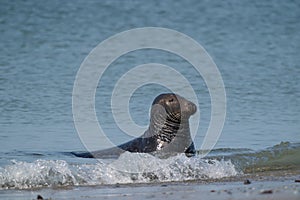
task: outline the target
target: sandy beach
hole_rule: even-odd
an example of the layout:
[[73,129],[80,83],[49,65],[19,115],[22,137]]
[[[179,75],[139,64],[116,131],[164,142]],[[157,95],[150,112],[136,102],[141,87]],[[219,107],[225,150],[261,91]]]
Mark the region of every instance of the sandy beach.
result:
[[[206,182],[207,181],[161,183],[145,184],[138,184],[116,185],[81,187],[59,188],[47,188],[35,190],[19,190],[9,191],[11,190],[0,191],[0,198],[17,200],[22,199],[36,199],[39,194],[45,199],[75,199],[79,200],[104,199],[122,199],[126,200],[137,199],[150,199],[154,200],[159,199],[168,199],[172,200],[183,199],[203,199],[208,200],[219,199],[223,200],[242,199],[251,200],[255,199],[259,200],[270,199],[279,200],[283,199],[296,200],[300,199],[300,185],[299,180],[300,176],[294,170],[293,174],[288,174],[284,176],[280,176],[277,174],[270,174],[269,176],[249,175],[238,177]],[[284,173],[280,172],[281,175]]]

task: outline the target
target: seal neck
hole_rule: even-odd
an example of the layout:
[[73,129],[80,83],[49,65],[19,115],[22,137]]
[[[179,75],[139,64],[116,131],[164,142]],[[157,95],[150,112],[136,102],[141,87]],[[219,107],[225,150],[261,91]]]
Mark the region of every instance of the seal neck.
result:
[[170,142],[176,137],[184,137],[184,133],[188,132],[189,134],[189,123],[188,119],[179,119],[174,117],[174,116],[159,114],[154,114],[151,119],[149,128],[150,130],[151,136],[164,142]]

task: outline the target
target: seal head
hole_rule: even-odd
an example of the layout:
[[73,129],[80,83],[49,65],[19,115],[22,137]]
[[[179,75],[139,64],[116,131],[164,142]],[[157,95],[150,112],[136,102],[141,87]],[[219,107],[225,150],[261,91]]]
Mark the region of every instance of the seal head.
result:
[[190,116],[194,114],[198,110],[195,104],[176,94],[172,93],[168,93],[166,94],[162,94],[155,98],[152,104],[151,111],[151,116],[149,128],[145,135],[149,137],[154,137],[156,140],[156,151],[160,151],[166,153],[182,153],[184,152],[188,154],[192,153],[193,155],[195,152],[194,145],[190,133],[189,124],[189,120]]

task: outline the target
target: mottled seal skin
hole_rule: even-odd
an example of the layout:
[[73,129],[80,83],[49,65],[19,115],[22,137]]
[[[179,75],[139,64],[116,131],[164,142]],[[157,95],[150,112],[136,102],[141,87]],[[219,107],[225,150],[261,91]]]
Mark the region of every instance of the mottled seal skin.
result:
[[188,157],[195,155],[195,149],[193,141],[191,137],[189,125],[189,118],[198,110],[195,104],[176,94],[172,93],[168,93],[166,94],[162,94],[156,97],[152,104],[151,111],[150,123],[148,128],[143,135],[137,138],[113,148],[87,153],[77,153],[73,152],[73,154],[79,157],[92,158],[109,158],[117,156],[126,151],[144,153],[149,153],[163,157],[167,157],[174,154],[181,153],[185,153]]

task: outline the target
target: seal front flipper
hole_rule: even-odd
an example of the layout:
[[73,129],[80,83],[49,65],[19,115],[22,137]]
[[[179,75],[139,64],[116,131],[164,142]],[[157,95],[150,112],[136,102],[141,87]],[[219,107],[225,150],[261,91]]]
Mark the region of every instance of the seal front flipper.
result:
[[196,155],[196,150],[194,146],[194,145],[193,141],[190,146],[187,148],[185,152],[184,152],[187,157],[191,157]]

